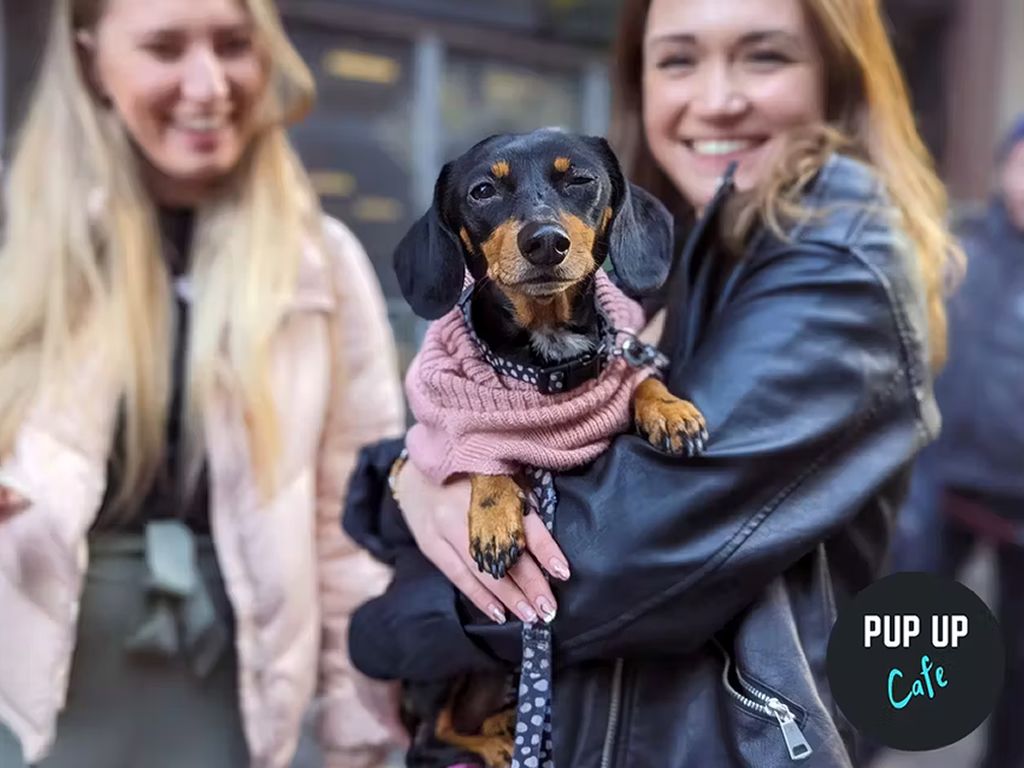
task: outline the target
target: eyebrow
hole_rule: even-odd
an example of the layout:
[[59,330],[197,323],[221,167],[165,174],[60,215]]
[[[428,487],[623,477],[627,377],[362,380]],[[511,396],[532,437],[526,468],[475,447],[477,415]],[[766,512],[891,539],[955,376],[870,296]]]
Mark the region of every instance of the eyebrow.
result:
[[[212,25],[210,28],[213,34],[223,34],[252,33],[255,29],[254,23],[250,20],[240,20],[236,22],[227,22]],[[188,35],[191,30],[187,25],[168,26],[141,30],[140,35],[145,38],[155,38],[163,36]]]
[[[800,47],[801,41],[796,35],[784,30],[766,29],[768,30],[757,30],[744,34],[738,41],[738,45],[749,45],[767,42],[780,42]],[[647,44],[672,43],[679,43],[691,45],[698,45],[698,36],[691,33],[676,32],[659,35],[649,39]]]

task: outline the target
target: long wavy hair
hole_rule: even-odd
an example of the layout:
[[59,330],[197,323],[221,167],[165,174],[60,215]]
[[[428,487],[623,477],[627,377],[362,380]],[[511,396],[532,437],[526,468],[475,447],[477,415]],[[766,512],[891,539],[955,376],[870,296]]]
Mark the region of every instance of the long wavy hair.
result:
[[[766,225],[782,236],[786,220],[799,213],[797,202],[801,191],[833,152],[845,151],[858,155],[871,164],[884,182],[892,202],[902,216],[901,224],[916,252],[927,293],[932,368],[938,369],[945,360],[947,327],[944,300],[945,286],[962,264],[962,253],[947,227],[948,201],[945,187],[937,177],[932,160],[916,128],[906,86],[884,25],[878,0],[801,0],[823,57],[826,80],[826,123],[797,133],[769,179],[747,198],[746,207],[734,220],[741,240],[750,226]],[[644,66],[644,39],[651,0],[625,0],[621,12],[615,56],[612,140],[633,180],[658,196],[683,220],[694,214],[650,153],[643,131],[642,81]]]
[[[100,101],[89,86],[75,42],[77,33],[92,31],[104,13],[104,0],[55,0],[41,74],[17,141],[7,185],[5,234],[0,261],[0,455],[9,451],[41,385],[70,380],[73,344],[87,324],[110,352],[111,373],[120,388],[124,452],[114,508],[130,510],[142,497],[164,458],[170,383],[172,292],[162,257],[156,205],[142,183],[140,159],[115,111]],[[201,413],[217,387],[231,387],[244,407],[252,461],[269,493],[281,439],[270,388],[269,355],[273,333],[295,288],[302,247],[314,233],[319,210],[310,183],[287,138],[284,126],[308,113],[314,97],[313,77],[287,38],[272,0],[241,0],[254,25],[257,45],[268,71],[268,86],[256,110],[257,129],[239,164],[198,209],[191,257],[195,290],[189,344],[187,431],[190,477],[196,476],[203,450]]]

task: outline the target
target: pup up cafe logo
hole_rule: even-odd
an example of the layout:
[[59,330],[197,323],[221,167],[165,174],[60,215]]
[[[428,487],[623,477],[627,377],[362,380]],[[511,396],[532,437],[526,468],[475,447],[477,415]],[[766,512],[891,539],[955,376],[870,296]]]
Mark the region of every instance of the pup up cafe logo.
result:
[[1003,682],[1005,661],[1002,638],[995,618],[978,596],[960,583],[926,573],[897,573],[872,584],[841,609],[831,635],[827,659],[827,670],[834,696],[843,713],[857,729],[880,744],[897,749],[913,751],[933,750],[952,744],[975,730],[992,711]]

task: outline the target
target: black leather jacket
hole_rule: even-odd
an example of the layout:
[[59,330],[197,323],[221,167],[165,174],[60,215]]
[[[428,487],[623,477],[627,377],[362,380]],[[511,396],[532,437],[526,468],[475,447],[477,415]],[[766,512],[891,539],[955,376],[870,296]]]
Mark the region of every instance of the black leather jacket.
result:
[[[557,766],[564,768],[694,768],[789,766],[801,735],[813,751],[804,766],[856,766],[854,734],[832,699],[825,673],[826,646],[839,604],[878,575],[914,456],[938,431],[927,358],[925,301],[914,258],[890,224],[886,199],[875,176],[858,162],[838,156],[827,162],[804,201],[817,214],[781,242],[762,233],[737,266],[716,253],[714,225],[722,201],[710,207],[674,268],[669,285],[669,314],[662,346],[674,362],[666,380],[671,390],[691,398],[705,414],[712,439],[704,456],[668,458],[633,436],[621,436],[594,465],[559,476],[556,536],[573,566],[570,582],[556,585],[554,731]],[[350,650],[354,663],[370,676],[430,680],[519,660],[519,625],[496,626],[475,612],[417,551],[393,502],[383,491],[382,477],[396,449],[391,443],[364,452],[346,512],[346,529],[397,569],[389,592],[358,610],[351,623]],[[785,712],[766,706],[770,698],[784,705],[796,721],[783,727]]]

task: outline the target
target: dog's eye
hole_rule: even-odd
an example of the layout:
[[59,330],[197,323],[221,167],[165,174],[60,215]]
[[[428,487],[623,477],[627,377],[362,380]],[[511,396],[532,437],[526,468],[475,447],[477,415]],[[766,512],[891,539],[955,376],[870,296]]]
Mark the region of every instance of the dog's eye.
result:
[[487,182],[483,182],[473,187],[469,193],[472,198],[479,201],[488,199],[494,196],[497,191],[493,184]]
[[592,177],[583,175],[576,175],[567,179],[567,185],[572,186],[582,186],[593,183],[596,180]]

